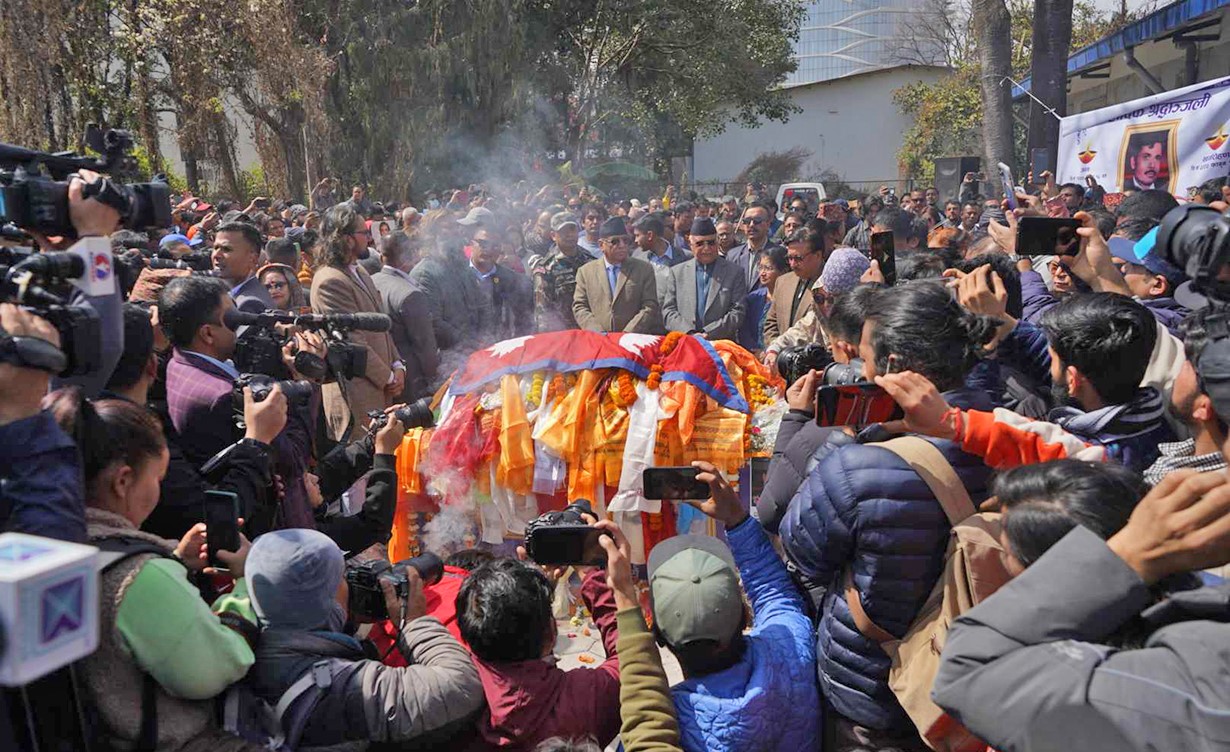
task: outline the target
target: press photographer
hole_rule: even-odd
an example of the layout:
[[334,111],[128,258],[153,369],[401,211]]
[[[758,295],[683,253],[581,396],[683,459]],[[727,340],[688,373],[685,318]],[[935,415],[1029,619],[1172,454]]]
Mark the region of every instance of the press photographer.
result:
[[[190,276],[173,279],[160,291],[158,307],[161,324],[174,349],[166,373],[168,412],[181,441],[185,458],[199,468],[242,437],[235,419],[235,383],[242,375],[231,361],[236,349],[236,333],[223,322],[224,315],[235,306],[224,281],[210,277]],[[273,472],[282,479],[283,493],[272,521],[248,521],[249,531],[253,536],[273,527],[314,527],[314,516],[303,481],[311,454],[312,425],[308,403],[301,397],[289,405],[286,425],[273,441]],[[305,335],[297,335],[296,342],[304,349],[318,349]]]

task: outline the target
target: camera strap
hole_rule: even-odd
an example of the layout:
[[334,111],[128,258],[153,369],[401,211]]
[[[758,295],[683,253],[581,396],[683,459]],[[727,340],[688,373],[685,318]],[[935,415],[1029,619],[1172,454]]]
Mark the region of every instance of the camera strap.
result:
[[0,331],[0,361],[24,368],[33,368],[56,374],[63,372],[68,366],[67,356],[53,344],[39,337],[12,336]]

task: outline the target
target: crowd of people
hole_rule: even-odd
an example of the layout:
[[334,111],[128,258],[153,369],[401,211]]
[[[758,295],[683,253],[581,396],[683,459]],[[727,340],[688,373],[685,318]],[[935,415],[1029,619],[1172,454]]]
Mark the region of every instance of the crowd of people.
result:
[[[123,301],[123,349],[97,389],[61,382],[47,365],[21,359],[22,342],[60,347],[57,328],[25,307],[0,303],[0,529],[93,544],[109,554],[101,571],[99,649],[73,669],[89,737],[102,750],[385,749],[598,751],[618,738],[628,752],[782,750],[1162,750],[1226,748],[1229,593],[1218,568],[1230,562],[1229,355],[1225,305],[1202,295],[1157,230],[1179,201],[1158,189],[1110,196],[1096,186],[1059,185],[1048,175],[1007,199],[983,196],[971,174],[957,196],[885,188],[857,200],[793,197],[782,207],[755,184],[742,197],[681,195],[609,202],[589,188],[490,189],[480,184],[426,196],[422,206],[372,201],[358,184],[343,201],[337,180],[321,180],[308,201],[177,199],[171,228],[118,232],[119,214],[81,192],[96,176],[85,172],[69,188],[78,235],[110,235]],[[693,503],[725,532],[667,538],[647,556],[648,614],[641,608],[629,541],[614,521],[587,516],[606,555],[605,566],[581,571],[580,596],[606,651],[597,665],[564,671],[555,662],[557,569],[478,548],[447,552],[439,582],[407,565],[402,582],[362,576],[387,562],[407,404],[428,400],[472,352],[507,338],[568,329],[731,340],[784,371],[806,349],[808,366],[792,377],[763,492],[748,509],[727,477],[707,462],[694,463],[711,498]],[[816,391],[836,373],[880,387],[898,404],[896,418],[856,429],[817,422]],[[927,639],[937,667],[921,681],[901,656],[930,608],[949,601],[954,567],[989,575],[998,587]],[[233,493],[242,527],[238,549],[210,556],[204,512],[208,491]],[[1017,225],[1025,217],[1073,217],[1080,226],[1044,254],[1017,255]],[[288,326],[276,313],[386,315],[390,326]],[[975,519],[989,531],[994,562],[953,553]],[[1230,185],[1224,178],[1203,185],[1194,201],[1226,212]],[[669,685],[659,645],[678,661],[684,680]],[[924,704],[949,730],[919,725]],[[938,746],[960,728],[967,746]]]

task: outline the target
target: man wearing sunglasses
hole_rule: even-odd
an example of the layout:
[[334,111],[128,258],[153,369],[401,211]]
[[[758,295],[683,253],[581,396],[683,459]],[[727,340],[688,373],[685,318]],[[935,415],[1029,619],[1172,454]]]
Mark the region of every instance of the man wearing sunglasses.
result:
[[654,269],[648,262],[630,257],[632,239],[622,218],[612,217],[602,224],[599,231],[599,242],[603,257],[588,263],[577,272],[572,312],[580,329],[601,332],[628,332],[658,334],[663,332]]
[[740,227],[747,238],[746,242],[731,249],[725,257],[744,273],[749,291],[757,289],[760,285],[759,276],[759,264],[761,256],[773,245],[769,241],[769,232],[772,213],[768,206],[762,203],[754,203],[746,209],[739,221]]
[[719,245],[716,228],[710,218],[697,218],[692,223],[689,234],[695,257],[670,269],[664,294],[663,313],[666,330],[697,334],[711,340],[736,339],[745,314],[744,303],[747,293],[747,284],[739,269],[719,255]]

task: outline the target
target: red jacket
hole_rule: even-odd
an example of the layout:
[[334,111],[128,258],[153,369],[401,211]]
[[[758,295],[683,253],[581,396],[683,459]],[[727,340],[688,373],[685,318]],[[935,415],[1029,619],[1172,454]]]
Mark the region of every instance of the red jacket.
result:
[[[461,636],[457,620],[456,607],[456,598],[464,580],[470,573],[464,569],[446,565],[441,580],[433,585],[424,586],[427,611],[426,615],[437,618],[453,636],[468,650],[468,646]],[[401,652],[393,648],[396,632],[391,621],[387,620],[374,625],[367,638],[377,649],[379,655],[384,656],[382,663],[392,667],[406,667],[408,664]]]
[[472,752],[483,750],[532,750],[540,741],[557,736],[569,738],[593,735],[602,747],[608,746],[620,729],[619,671],[616,647],[618,636],[614,598],[605,581],[605,573],[595,568],[583,580],[581,595],[601,634],[608,660],[595,668],[580,668],[564,671],[543,659],[509,663],[488,663],[472,656],[480,676],[488,709],[477,722],[477,737],[468,748]]

